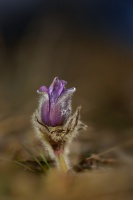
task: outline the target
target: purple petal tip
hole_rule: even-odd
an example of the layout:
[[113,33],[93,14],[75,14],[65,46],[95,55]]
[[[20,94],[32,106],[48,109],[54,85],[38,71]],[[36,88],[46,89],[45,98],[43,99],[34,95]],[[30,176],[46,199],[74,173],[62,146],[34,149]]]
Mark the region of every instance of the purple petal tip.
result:
[[48,90],[46,87],[46,86],[42,86],[36,91],[39,93],[46,92],[47,94]]

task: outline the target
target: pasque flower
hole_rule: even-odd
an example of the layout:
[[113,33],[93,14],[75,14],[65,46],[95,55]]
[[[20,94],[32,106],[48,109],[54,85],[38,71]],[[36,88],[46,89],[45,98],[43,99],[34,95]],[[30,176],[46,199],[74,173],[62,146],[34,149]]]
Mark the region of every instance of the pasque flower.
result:
[[62,80],[59,80],[56,76],[48,89],[46,86],[42,86],[36,91],[38,92],[40,96],[38,109],[34,112],[32,119],[33,124],[36,131],[36,134],[41,140],[49,152],[52,157],[56,158],[57,162],[64,171],[67,171],[68,167],[66,163],[66,155],[68,151],[69,147],[69,145],[72,140],[78,132],[80,130],[86,129],[86,125],[83,124],[80,120],[80,107],[78,107],[76,111],[72,116],[71,113],[71,98],[76,89],[75,88],[65,89],[66,81]]
[[47,88],[44,86],[40,87],[38,91],[38,93],[42,94],[42,99],[40,111],[41,113],[41,120],[45,125],[53,127],[58,126],[62,126],[68,119],[71,113],[71,96],[76,89],[75,88],[67,89],[65,87],[66,83],[64,80],[60,80],[56,77],[53,82],[50,86],[51,87]]

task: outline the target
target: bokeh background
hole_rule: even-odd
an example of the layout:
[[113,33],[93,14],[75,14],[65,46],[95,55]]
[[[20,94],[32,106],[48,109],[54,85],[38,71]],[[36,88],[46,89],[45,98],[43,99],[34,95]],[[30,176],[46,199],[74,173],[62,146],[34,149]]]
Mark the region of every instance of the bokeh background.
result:
[[[133,2],[129,0],[116,1],[92,0],[73,1],[67,0],[60,1],[60,0],[4,0],[0,2],[0,102],[0,151],[1,159],[10,160],[18,159],[23,161],[31,159],[29,154],[25,150],[21,144],[28,145],[30,143],[39,146],[47,157],[47,153],[35,137],[31,122],[31,116],[38,104],[38,96],[35,91],[42,85],[49,86],[55,76],[68,82],[67,87],[76,87],[77,90],[73,97],[73,112],[80,104],[82,107],[81,118],[88,126],[88,130],[82,133],[75,139],[71,149],[70,158],[72,165],[76,165],[82,158],[88,157],[92,154],[106,151],[113,147],[118,147],[115,152],[115,156],[130,160],[132,164],[132,156],[133,150],[132,146],[133,134]],[[111,152],[111,156],[114,156],[114,152]],[[2,160],[1,164],[5,166]]]

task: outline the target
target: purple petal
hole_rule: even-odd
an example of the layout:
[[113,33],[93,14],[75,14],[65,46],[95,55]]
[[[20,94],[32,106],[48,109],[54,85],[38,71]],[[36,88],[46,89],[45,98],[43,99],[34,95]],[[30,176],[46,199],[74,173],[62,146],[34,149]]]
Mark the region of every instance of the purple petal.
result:
[[50,115],[49,118],[51,126],[59,126],[63,124],[64,120],[62,116],[61,110],[59,105],[56,105],[52,106],[52,107],[50,111]]
[[49,125],[50,124],[49,119],[49,101],[45,101],[42,105],[41,110],[41,119],[44,124]]
[[71,98],[71,96],[76,90],[76,88],[72,87],[74,88],[67,89],[66,88],[60,97],[59,96],[58,103],[62,101],[65,101],[66,98]]
[[63,124],[64,120],[61,110],[59,105],[55,104],[52,106],[51,107],[49,111],[49,104],[48,102],[44,102],[42,106],[41,112],[41,116],[42,122],[48,126],[53,126],[51,127],[58,126],[59,126]]
[[59,80],[57,79],[59,78],[55,77],[52,83],[49,88],[49,94],[50,96],[54,88],[55,83]]
[[46,86],[42,86],[36,91],[40,93],[41,92],[46,92],[47,94],[48,90]]
[[53,82],[49,88],[49,91],[50,99],[52,103],[57,101],[57,100],[65,89],[65,87],[66,81],[62,80],[60,80],[56,77]]

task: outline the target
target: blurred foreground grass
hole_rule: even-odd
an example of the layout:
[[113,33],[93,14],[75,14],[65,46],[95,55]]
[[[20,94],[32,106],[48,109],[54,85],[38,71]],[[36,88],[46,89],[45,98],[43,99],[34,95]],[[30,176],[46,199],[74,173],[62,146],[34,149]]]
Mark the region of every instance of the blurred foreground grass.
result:
[[8,165],[8,169],[3,164],[3,169],[0,173],[1,177],[0,184],[0,188],[1,192],[0,195],[0,199],[4,200],[7,199],[12,199],[16,200],[21,199],[60,199],[72,199],[74,200],[83,198],[84,199],[98,199],[102,200],[106,199],[115,200],[119,199],[121,200],[128,199],[132,199],[133,191],[133,186],[132,188],[133,181],[132,166],[130,165],[124,167],[113,169],[103,169],[76,174],[63,174],[55,170],[50,170],[47,175],[37,176],[36,174],[32,174],[21,169],[17,167],[13,167],[12,165]]

